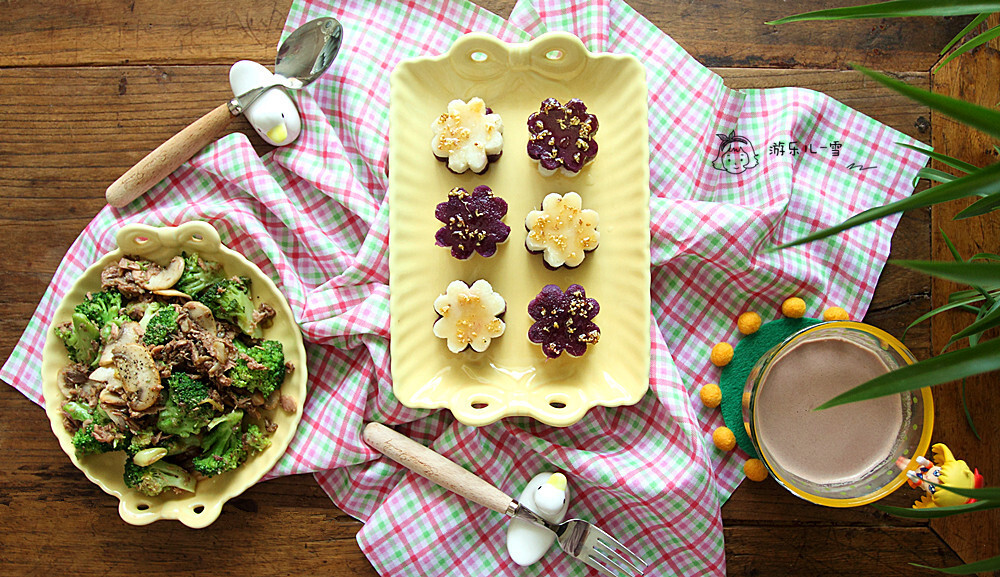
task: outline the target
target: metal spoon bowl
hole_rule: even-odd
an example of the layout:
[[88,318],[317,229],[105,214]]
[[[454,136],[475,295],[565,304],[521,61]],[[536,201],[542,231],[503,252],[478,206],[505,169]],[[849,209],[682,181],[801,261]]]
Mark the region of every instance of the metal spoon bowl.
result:
[[280,82],[248,91],[217,107],[163,143],[115,181],[106,191],[106,200],[112,206],[123,207],[146,192],[212,141],[239,115],[267,90],[279,87],[290,90],[302,89],[323,74],[337,56],[342,42],[343,28],[335,18],[327,17],[309,21],[292,32],[278,48],[274,71]]
[[342,25],[334,18],[328,17],[310,21],[293,31],[278,49],[275,66],[275,75],[279,77],[279,81],[267,86],[255,88],[235,97],[229,104],[230,113],[237,115],[247,108],[260,96],[272,88],[281,87],[292,90],[298,90],[308,85],[325,72],[337,56],[342,42]]

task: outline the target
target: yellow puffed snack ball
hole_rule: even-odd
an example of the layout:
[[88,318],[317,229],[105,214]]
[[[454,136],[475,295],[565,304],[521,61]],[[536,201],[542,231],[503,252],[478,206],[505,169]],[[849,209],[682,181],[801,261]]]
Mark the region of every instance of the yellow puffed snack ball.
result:
[[790,318],[802,318],[805,314],[806,306],[803,299],[796,297],[792,297],[785,300],[781,307],[783,315]]
[[849,320],[849,316],[846,310],[840,307],[830,307],[823,312],[823,319],[826,321],[844,321]]
[[724,451],[730,451],[734,449],[736,445],[736,441],[734,433],[728,427],[719,427],[712,433],[713,441],[717,448]]
[[705,384],[700,391],[700,398],[705,406],[711,408],[717,408],[721,403],[721,388],[716,384]]
[[717,366],[721,367],[726,365],[733,359],[734,349],[729,343],[717,343],[712,349],[710,358],[712,363]]
[[754,458],[746,461],[744,465],[744,473],[750,480],[758,482],[763,481],[768,477],[768,473],[762,461],[758,459]]
[[756,332],[761,327],[761,317],[755,312],[745,312],[738,317],[737,326],[740,333],[744,335],[748,335]]

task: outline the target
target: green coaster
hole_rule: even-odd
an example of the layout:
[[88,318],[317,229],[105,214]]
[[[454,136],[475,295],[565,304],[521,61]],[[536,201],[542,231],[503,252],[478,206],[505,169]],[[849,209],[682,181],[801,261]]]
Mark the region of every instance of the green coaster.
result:
[[809,318],[791,318],[783,317],[762,325],[759,330],[749,335],[743,336],[735,347],[732,361],[722,368],[719,385],[721,392],[721,410],[726,425],[733,433],[739,447],[753,457],[758,457],[744,426],[742,410],[742,398],[746,382],[751,370],[756,362],[773,347],[779,344],[791,335],[807,327],[823,321]]

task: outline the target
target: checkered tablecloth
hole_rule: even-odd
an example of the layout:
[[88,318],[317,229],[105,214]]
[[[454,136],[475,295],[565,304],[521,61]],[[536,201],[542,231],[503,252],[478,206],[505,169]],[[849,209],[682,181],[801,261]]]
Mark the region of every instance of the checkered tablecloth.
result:
[[[314,17],[333,15],[345,25],[343,49],[328,73],[298,97],[305,129],[296,143],[259,158],[241,133],[222,138],[127,209],[104,208],[71,247],[0,376],[38,404],[43,402],[38,374],[45,331],[65,290],[83,269],[113,247],[115,230],[128,221],[171,226],[194,218],[212,222],[227,244],[259,265],[284,291],[307,342],[310,380],[303,421],[287,452],[269,477],[311,471],[339,508],[367,522],[357,537],[363,550],[382,575],[589,575],[591,570],[552,549],[537,565],[520,569],[505,554],[503,517],[457,497],[381,458],[361,441],[361,424],[372,419],[391,424],[516,496],[530,477],[544,469],[565,471],[573,494],[569,515],[594,521],[652,562],[648,575],[725,574],[721,506],[741,480],[744,455],[720,453],[711,442],[710,432],[722,424],[719,410],[705,409],[696,396],[701,385],[718,377],[706,354],[712,344],[732,337],[736,317],[748,307],[776,318],[781,300],[796,293],[818,311],[826,303],[842,305],[855,318],[863,317],[887,255],[897,217],[856,228],[833,239],[775,253],[763,248],[841,221],[862,209],[906,196],[925,158],[896,144],[912,140],[814,91],[790,89],[734,91],[621,0],[578,3],[561,0],[521,0],[507,20],[460,0],[390,2],[296,0],[284,32]],[[461,34],[476,31],[518,43],[553,29],[577,34],[591,51],[634,54],[646,66],[649,95],[652,243],[652,360],[650,392],[634,407],[592,409],[578,424],[560,430],[525,419],[509,419],[480,429],[461,425],[449,413],[406,409],[393,397],[388,354],[389,339],[386,186],[389,73],[402,58],[444,53]]]

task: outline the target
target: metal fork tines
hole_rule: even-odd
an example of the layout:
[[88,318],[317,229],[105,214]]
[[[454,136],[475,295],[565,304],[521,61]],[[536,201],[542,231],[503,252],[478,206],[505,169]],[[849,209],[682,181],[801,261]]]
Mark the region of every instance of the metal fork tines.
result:
[[607,577],[637,577],[643,574],[648,564],[605,532],[582,520],[575,519],[558,524],[550,522],[521,504],[497,487],[443,456],[403,435],[378,423],[368,423],[364,430],[364,439],[368,444],[407,468],[453,492],[499,513],[518,518],[553,532],[560,547],[570,556],[585,563]]
[[550,522],[515,501],[512,507],[514,516],[545,527],[556,534],[558,544],[568,554],[609,577],[636,577],[644,575],[647,564],[643,559],[628,549],[621,543],[602,530],[588,522],[578,519],[569,520],[557,525]]

